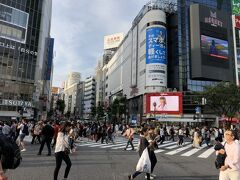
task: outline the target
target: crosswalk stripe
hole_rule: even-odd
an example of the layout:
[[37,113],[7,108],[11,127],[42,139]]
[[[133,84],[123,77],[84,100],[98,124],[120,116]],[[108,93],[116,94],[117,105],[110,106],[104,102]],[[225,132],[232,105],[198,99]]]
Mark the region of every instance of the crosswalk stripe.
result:
[[181,155],[182,156],[188,156],[188,157],[192,155],[205,148],[206,147],[208,146],[205,144],[204,144],[199,148],[195,148]]
[[206,158],[210,156],[215,150],[214,151],[214,147],[212,147],[197,157],[202,158]]
[[112,147],[121,146],[127,143],[121,143],[119,144],[114,144],[106,146],[100,147],[101,148],[107,148]]
[[[179,145],[175,145],[171,146],[165,148],[167,149],[173,149],[179,147]],[[185,145],[190,144],[190,142],[186,142]]]
[[75,144],[80,147],[83,146],[87,146],[91,145],[96,144],[95,142],[91,142],[87,143],[89,142],[84,142],[84,144]]
[[176,144],[176,142],[172,142],[170,143],[158,145],[159,149],[161,147],[171,146],[169,145]]
[[167,153],[164,153],[168,155],[173,155],[185,150],[193,146],[192,145],[191,143],[190,145],[184,146],[186,147],[179,148],[175,150],[171,151]]
[[160,149],[158,149],[153,152],[156,154],[164,151],[166,150]]

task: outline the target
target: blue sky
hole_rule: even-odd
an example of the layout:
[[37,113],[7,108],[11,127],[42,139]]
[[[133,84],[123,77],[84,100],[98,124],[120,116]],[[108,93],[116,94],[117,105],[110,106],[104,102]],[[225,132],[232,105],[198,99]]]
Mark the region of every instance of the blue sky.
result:
[[145,3],[150,0],[53,0],[53,9],[52,20],[51,35],[55,40],[55,51],[53,81],[53,86],[61,86],[62,83],[67,77],[68,72],[75,71],[82,73],[82,80],[88,76],[93,75],[94,73],[97,61],[103,55],[103,41],[104,35],[113,34],[119,32],[124,32],[125,35],[131,27],[132,22]]

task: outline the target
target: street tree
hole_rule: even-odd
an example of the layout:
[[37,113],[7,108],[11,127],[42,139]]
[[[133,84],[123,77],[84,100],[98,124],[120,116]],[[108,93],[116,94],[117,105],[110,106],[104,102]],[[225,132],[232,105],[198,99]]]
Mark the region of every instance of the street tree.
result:
[[238,113],[240,109],[240,88],[234,84],[232,83],[228,83],[222,82],[213,87],[208,86],[203,93],[203,95],[206,99],[206,106],[209,108],[220,117],[223,116],[227,117],[229,122],[231,123],[232,118],[237,116]]
[[124,113],[126,116],[126,106],[127,100],[125,96],[119,96],[115,99],[114,100],[112,104],[111,104],[109,109],[111,110],[111,115],[118,119],[120,119],[120,118]]

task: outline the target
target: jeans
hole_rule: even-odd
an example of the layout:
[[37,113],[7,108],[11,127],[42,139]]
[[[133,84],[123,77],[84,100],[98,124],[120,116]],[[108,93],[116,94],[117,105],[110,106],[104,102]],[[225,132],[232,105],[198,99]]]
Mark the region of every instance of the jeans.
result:
[[52,139],[53,138],[45,137],[43,136],[41,144],[39,151],[39,154],[41,154],[44,146],[46,142],[47,145],[48,151],[49,156],[51,154],[51,150],[50,146]]
[[129,138],[129,140],[128,141],[125,149],[127,149],[129,144],[131,145],[133,151],[134,149],[134,147],[132,142],[133,140],[133,138]]
[[62,160],[64,160],[67,166],[66,167],[64,175],[64,178],[67,178],[70,171],[71,167],[72,164],[70,158],[69,159],[69,155],[65,154],[65,152],[61,152],[63,151],[55,153],[56,162],[56,166],[54,172],[54,180],[57,180],[59,171],[60,167],[61,169]]

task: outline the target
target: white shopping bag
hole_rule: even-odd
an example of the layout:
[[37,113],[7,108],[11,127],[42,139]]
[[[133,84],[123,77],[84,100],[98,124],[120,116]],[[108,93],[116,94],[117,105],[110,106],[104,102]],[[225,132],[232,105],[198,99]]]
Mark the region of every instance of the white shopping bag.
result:
[[151,164],[149,156],[148,150],[146,147],[142,154],[140,158],[136,167],[136,171],[148,173],[151,173]]

